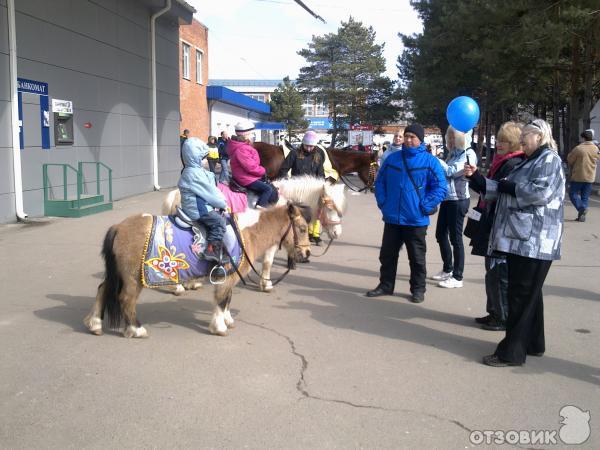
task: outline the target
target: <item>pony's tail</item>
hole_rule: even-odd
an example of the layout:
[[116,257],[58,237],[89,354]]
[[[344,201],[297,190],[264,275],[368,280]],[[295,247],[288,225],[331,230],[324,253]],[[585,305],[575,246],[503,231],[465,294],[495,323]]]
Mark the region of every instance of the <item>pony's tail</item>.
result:
[[107,232],[103,243],[102,254],[105,261],[105,274],[102,303],[108,314],[108,324],[110,328],[115,328],[120,325],[122,317],[121,305],[119,299],[123,283],[118,271],[116,256],[113,250],[114,241],[116,237],[117,231],[116,226],[112,226]]

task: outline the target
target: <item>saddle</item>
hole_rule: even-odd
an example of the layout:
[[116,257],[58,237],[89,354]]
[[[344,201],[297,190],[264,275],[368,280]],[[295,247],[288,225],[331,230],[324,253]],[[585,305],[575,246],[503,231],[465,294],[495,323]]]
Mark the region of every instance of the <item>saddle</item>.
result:
[[207,233],[206,228],[202,225],[195,222],[178,206],[176,208],[176,213],[173,217],[174,224],[181,229],[187,230],[191,229],[194,235],[193,239],[193,243],[191,247],[192,251],[196,256],[201,258],[206,250],[207,245],[207,241],[206,237]]

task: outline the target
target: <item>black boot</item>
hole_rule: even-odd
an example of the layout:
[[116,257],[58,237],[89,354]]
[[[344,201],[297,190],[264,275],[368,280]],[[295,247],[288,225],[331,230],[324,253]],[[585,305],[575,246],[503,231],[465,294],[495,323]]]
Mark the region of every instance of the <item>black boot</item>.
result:
[[578,216],[576,220],[580,222],[584,222],[586,221],[586,217],[587,209],[580,209],[579,212]]
[[321,238],[319,236],[315,236],[313,238],[314,240],[314,244],[317,246],[321,246],[321,242],[322,242]]
[[204,254],[204,259],[208,261],[213,261],[219,264],[224,264],[230,261],[226,255],[223,249],[223,242],[214,242],[212,243],[208,243],[207,248]]

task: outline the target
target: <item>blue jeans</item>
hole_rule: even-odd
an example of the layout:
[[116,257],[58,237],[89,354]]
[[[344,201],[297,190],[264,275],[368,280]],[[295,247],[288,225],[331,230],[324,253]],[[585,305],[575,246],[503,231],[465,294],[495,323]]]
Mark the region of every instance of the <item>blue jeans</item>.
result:
[[229,180],[229,171],[228,164],[229,160],[221,158],[219,161],[221,166],[221,170],[219,178],[219,182],[227,184]]
[[201,216],[195,221],[203,225],[204,225],[207,231],[207,242],[212,243],[221,242],[225,233],[226,229],[226,222],[225,217],[216,211],[213,210]]
[[465,258],[464,254],[463,233],[464,219],[469,207],[469,199],[462,199],[460,200],[448,200],[441,203],[436,226],[436,239],[439,244],[441,255],[443,262],[443,271],[447,273],[452,272],[455,279],[459,281],[463,279],[464,262]]
[[587,209],[589,204],[589,198],[591,193],[592,187],[592,183],[584,182],[579,182],[571,181],[569,189],[569,196],[571,201],[577,210],[580,211]]
[[275,204],[278,200],[278,195],[277,191],[274,186],[268,183],[263,182],[259,180],[257,180],[244,187],[256,192],[259,198],[256,205],[263,207],[267,207],[271,204]]

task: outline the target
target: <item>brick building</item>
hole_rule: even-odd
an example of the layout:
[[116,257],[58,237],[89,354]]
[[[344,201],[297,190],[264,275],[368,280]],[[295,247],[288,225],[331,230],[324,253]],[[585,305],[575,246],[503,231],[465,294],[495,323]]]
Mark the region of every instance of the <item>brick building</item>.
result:
[[209,132],[209,115],[207,101],[206,89],[208,82],[208,28],[198,21],[194,19],[190,25],[180,25],[179,53],[180,57],[180,111],[181,117],[180,130],[189,129],[191,135],[207,140]]

